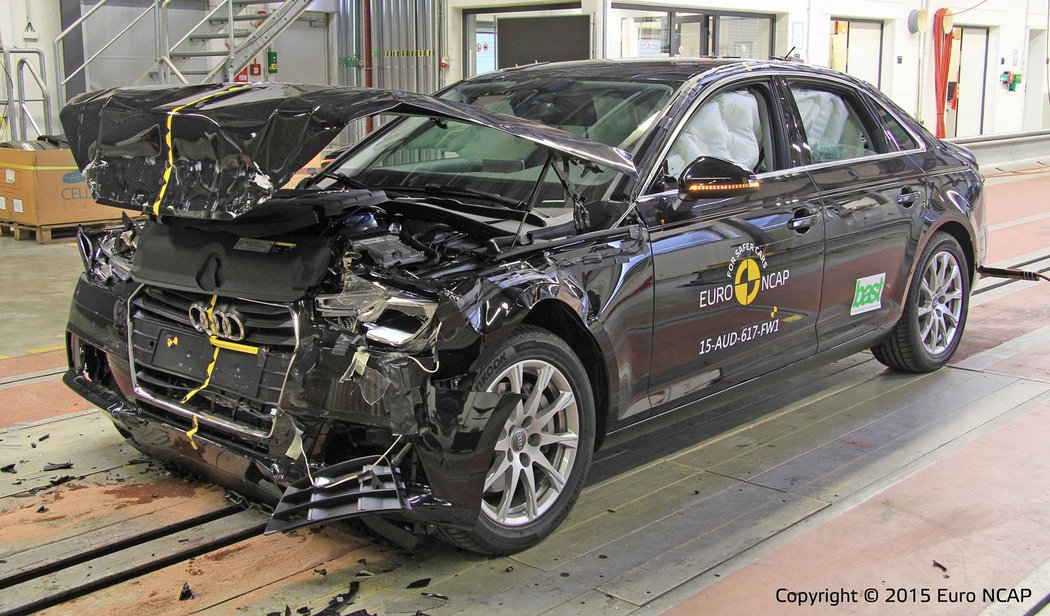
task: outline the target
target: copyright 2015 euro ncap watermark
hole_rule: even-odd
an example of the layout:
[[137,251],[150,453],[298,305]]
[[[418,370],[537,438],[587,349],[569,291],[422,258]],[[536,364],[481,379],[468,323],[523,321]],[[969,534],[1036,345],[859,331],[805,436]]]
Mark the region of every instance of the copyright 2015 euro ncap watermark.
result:
[[837,606],[841,604],[860,603],[939,603],[943,604],[1004,603],[1023,603],[1032,597],[1032,590],[1027,588],[984,588],[977,591],[964,591],[945,588],[917,588],[887,587],[882,589],[867,588],[862,591],[844,588],[834,589],[827,588],[817,591],[801,591],[784,588],[778,588],[776,592],[776,602],[810,607],[818,605]]

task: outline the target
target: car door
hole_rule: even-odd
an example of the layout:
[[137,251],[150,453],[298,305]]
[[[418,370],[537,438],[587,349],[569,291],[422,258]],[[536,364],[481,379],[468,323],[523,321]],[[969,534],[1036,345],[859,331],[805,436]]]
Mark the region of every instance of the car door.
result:
[[[650,398],[655,414],[718,391],[816,352],[815,322],[819,306],[823,261],[824,224],[815,187],[788,147],[782,103],[774,94],[771,78],[749,78],[715,89],[698,99],[666,145],[661,177],[639,201],[639,210],[650,226],[654,266],[655,300]],[[676,184],[672,181],[690,161],[701,155],[723,158],[755,171],[761,187],[742,196],[685,203],[678,198]]]
[[925,195],[924,173],[908,152],[890,141],[891,137],[874,113],[871,99],[848,83],[814,78],[785,79],[790,96],[785,97],[798,115],[806,143],[803,149],[811,163],[806,167],[820,192],[825,212],[826,242],[823,289],[817,325],[818,351],[823,351],[894,322],[900,314],[911,264],[915,258]]

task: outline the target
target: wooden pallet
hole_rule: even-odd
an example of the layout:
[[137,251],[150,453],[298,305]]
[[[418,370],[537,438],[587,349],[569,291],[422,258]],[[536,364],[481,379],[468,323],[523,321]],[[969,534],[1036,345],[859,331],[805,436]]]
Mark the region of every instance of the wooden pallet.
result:
[[122,221],[117,218],[108,220],[50,225],[41,225],[37,226],[7,221],[0,222],[0,236],[4,235],[13,234],[15,240],[28,240],[35,236],[38,244],[47,244],[71,240],[75,237],[78,227],[89,229],[97,229],[109,226],[119,225]]

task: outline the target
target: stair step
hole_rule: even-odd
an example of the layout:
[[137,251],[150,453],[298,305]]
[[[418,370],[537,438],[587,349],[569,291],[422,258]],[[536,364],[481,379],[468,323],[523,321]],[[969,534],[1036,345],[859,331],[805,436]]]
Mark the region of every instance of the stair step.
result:
[[212,72],[209,70],[179,70],[185,76],[201,76],[208,75]]
[[232,3],[235,6],[262,5],[267,4],[283,2],[283,0],[233,0]]
[[229,55],[229,51],[188,51],[186,52],[173,52],[169,55],[173,57],[183,58],[200,57],[223,57]]
[[[194,34],[189,37],[190,40],[229,39],[229,33],[210,33],[208,34]],[[234,38],[242,38],[251,34],[252,30],[242,29],[240,30],[234,30]]]
[[[232,20],[236,22],[251,21],[255,21],[265,19],[269,17],[270,13],[258,13],[256,14],[251,14],[235,15]],[[208,20],[211,23],[225,23],[229,20],[225,17],[216,17]]]

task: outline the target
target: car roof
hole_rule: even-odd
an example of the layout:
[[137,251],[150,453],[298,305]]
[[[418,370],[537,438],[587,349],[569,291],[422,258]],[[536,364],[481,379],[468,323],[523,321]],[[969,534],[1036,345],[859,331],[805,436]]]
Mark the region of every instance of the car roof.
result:
[[717,74],[724,77],[746,71],[765,70],[808,73],[819,76],[832,76],[848,80],[859,86],[866,84],[838,71],[797,61],[716,57],[698,57],[693,58],[635,59],[604,59],[530,64],[487,73],[464,80],[469,83],[475,83],[504,78],[513,75],[520,75],[539,78],[572,78],[607,79],[642,82],[652,82],[680,84],[696,76],[715,69],[720,69]]

